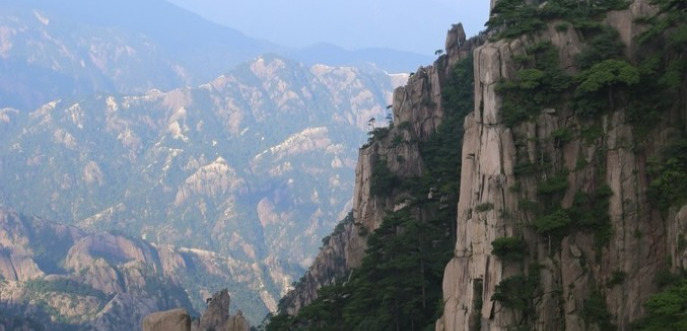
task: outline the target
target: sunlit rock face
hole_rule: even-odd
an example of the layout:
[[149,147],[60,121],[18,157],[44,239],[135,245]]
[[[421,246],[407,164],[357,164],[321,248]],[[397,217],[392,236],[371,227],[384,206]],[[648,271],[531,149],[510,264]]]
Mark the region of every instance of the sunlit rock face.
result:
[[167,311],[154,313],[145,317],[143,321],[142,330],[145,331],[191,331],[191,318],[185,310],[181,309],[175,309]]
[[[611,322],[621,330],[629,330],[632,322],[643,316],[645,309],[642,304],[657,289],[653,279],[665,266],[665,259],[684,254],[676,249],[675,239],[683,225],[682,209],[677,208],[664,220],[649,202],[647,194],[649,183],[646,179],[647,159],[660,152],[671,129],[667,123],[657,123],[645,149],[635,150],[625,143],[635,140],[638,134],[628,120],[628,109],[616,109],[601,117],[601,139],[590,140],[576,136],[562,146],[553,137],[557,129],[584,127],[585,120],[569,108],[542,110],[540,115],[523,124],[508,128],[503,121],[502,99],[495,87],[501,80],[514,78],[518,69],[516,57],[526,54],[529,47],[538,42],[549,42],[559,50],[557,56],[562,68],[574,70],[575,57],[586,47],[585,40],[572,29],[563,31],[552,26],[534,38],[527,37],[489,42],[475,50],[475,112],[466,118],[462,168],[460,198],[458,202],[457,239],[454,257],[446,267],[443,284],[445,308],[443,317],[437,323],[436,330],[509,330],[523,321],[523,316],[494,298],[500,284],[524,271],[502,261],[492,250],[494,239],[511,236],[523,236],[529,247],[525,264],[539,267],[525,272],[540,278],[533,308],[536,314],[531,327],[537,330],[590,330],[590,321],[584,312],[591,296],[601,298]],[[571,169],[564,177],[567,184],[561,199],[561,208],[570,208],[575,203],[578,193],[592,192],[602,185],[611,191],[606,212],[609,216],[612,237],[604,247],[595,246],[599,238],[587,231],[576,231],[553,244],[531,227],[523,227],[522,222],[532,221],[523,201],[537,200],[538,185],[547,178],[535,180],[517,171],[518,164],[541,162],[541,155],[551,155],[560,168]],[[604,22],[619,31],[628,53],[636,49],[634,38],[644,29],[636,23],[636,18],[650,14],[653,9],[644,1],[635,1],[627,10],[610,12]],[[623,281],[616,285],[612,279],[622,272]],[[479,211],[484,204],[494,205],[487,211]]]

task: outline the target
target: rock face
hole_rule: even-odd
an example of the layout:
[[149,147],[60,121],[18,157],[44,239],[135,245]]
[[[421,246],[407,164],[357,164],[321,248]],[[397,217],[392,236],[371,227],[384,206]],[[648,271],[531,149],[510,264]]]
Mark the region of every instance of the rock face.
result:
[[191,331],[191,319],[185,309],[175,309],[167,311],[155,313],[144,317],[142,329],[144,331]]
[[[420,155],[419,144],[437,130],[444,117],[442,91],[450,71],[454,64],[468,57],[476,47],[485,41],[486,36],[482,35],[467,40],[461,24],[453,26],[448,33],[446,44],[446,52],[432,66],[421,67],[409,77],[406,85],[395,89],[392,102],[393,121],[387,134],[381,139],[363,146],[359,151],[355,174],[355,184],[352,214],[340,223],[336,230],[328,237],[314,261],[299,283],[281,301],[279,311],[293,315],[297,314],[300,309],[317,298],[317,291],[324,286],[350,276],[351,270],[361,265],[367,246],[366,234],[378,228],[387,211],[401,209],[410,197],[407,191],[383,198],[371,195],[371,182],[373,167],[379,161],[386,162],[390,171],[401,179],[418,176],[423,173],[424,165]],[[394,137],[399,137],[404,143],[393,143]]]
[[[672,257],[672,265],[683,265],[684,251],[677,248],[677,238],[684,233],[685,208],[673,211],[664,222],[648,201],[647,160],[659,153],[669,130],[660,122],[650,135],[648,146],[640,151],[627,142],[636,141],[637,133],[629,123],[627,109],[617,109],[601,117],[601,137],[591,142],[580,137],[574,137],[564,145],[556,144],[552,136],[557,129],[583,127],[580,117],[565,108],[545,111],[528,123],[509,128],[503,123],[502,100],[496,90],[496,84],[503,79],[512,79],[517,70],[514,58],[525,54],[528,47],[540,41],[551,42],[559,51],[558,56],[562,67],[571,68],[577,54],[584,48],[584,41],[576,31],[557,31],[551,27],[537,37],[490,42],[475,50],[475,110],[465,121],[460,197],[458,203],[457,240],[454,257],[446,267],[443,285],[445,306],[443,315],[436,325],[437,330],[475,330],[506,331],[521,323],[522,316],[492,298],[502,282],[522,271],[504,262],[492,252],[492,242],[498,238],[522,234],[530,247],[526,264],[538,266],[538,273],[541,289],[534,301],[535,319],[532,330],[597,330],[583,315],[591,298],[598,298],[619,330],[629,330],[631,323],[644,315],[643,303],[657,289],[653,281],[658,272],[666,267],[665,260]],[[608,206],[612,237],[603,248],[595,247],[595,235],[580,230],[561,239],[560,250],[552,249],[550,240],[519,223],[531,219],[523,201],[537,201],[537,182],[518,173],[518,162],[536,163],[543,155],[551,155],[554,163],[570,170],[565,177],[567,184],[561,203],[563,208],[571,208],[578,192],[589,192],[599,186],[607,186],[612,192]],[[633,49],[632,39],[641,29],[634,20],[652,11],[645,1],[635,1],[628,10],[609,13],[606,22],[618,30],[629,51]],[[479,207],[488,204],[494,207],[481,213]],[[666,118],[676,118],[677,114],[667,114]],[[622,274],[622,282],[615,279]]]

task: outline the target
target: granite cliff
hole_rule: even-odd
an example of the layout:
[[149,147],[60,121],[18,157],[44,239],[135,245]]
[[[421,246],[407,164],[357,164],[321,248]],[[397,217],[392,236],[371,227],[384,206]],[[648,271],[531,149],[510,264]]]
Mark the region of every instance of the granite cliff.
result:
[[[640,44],[637,40],[651,26],[640,22],[658,11],[646,1],[635,1],[625,7],[597,14],[596,32],[580,28],[575,18],[558,18],[546,24],[542,31],[532,35],[493,40],[475,50],[475,111],[466,117],[463,147],[463,163],[458,213],[455,255],[446,268],[444,279],[444,314],[437,324],[437,330],[510,330],[515,327],[527,327],[536,330],[627,330],[646,313],[644,303],[659,289],[655,278],[667,270],[677,271],[683,268],[681,261],[684,252],[677,242],[683,235],[680,203],[661,213],[652,194],[658,174],[651,172],[651,160],[664,158],[663,151],[674,142],[682,128],[674,126],[675,121],[684,121],[684,99],[679,97],[667,105],[653,105],[656,117],[637,113],[645,93],[652,93],[632,86],[644,84],[638,67],[655,45]],[[544,56],[535,49],[537,45],[548,47],[562,74],[573,78],[569,86],[556,91],[563,102],[539,102],[525,120],[514,119],[514,101],[502,82],[527,80],[522,58]],[[608,94],[610,101],[592,106],[580,99],[586,84],[610,59],[617,59],[628,72],[636,72],[637,79],[606,83],[618,89]],[[607,45],[619,45],[614,54],[593,54],[600,57],[594,64],[583,63],[595,52],[602,34],[610,35]],[[508,258],[503,248],[523,250],[517,259]],[[508,240],[519,245],[501,247]],[[578,94],[570,98],[572,88]],[[546,82],[537,88],[547,89]],[[596,98],[588,93],[584,98]]]
[[[315,329],[418,330],[644,330],[681,329],[686,325],[678,310],[671,309],[670,301],[683,306],[684,274],[687,166],[685,131],[687,76],[684,64],[685,8],[683,1],[610,1],[604,2],[494,0],[486,34],[469,42],[456,30],[450,31],[446,54],[431,67],[421,68],[394,95],[394,120],[387,130],[372,130],[370,142],[359,151],[352,219],[330,238],[313,265],[280,307],[284,314],[274,317],[267,330],[294,328]],[[420,244],[405,245],[416,225],[399,216],[404,211],[425,225],[442,205],[430,212],[412,190],[419,187],[428,201],[438,198],[446,206],[455,205],[453,246],[441,280],[443,294],[435,326],[419,318],[432,287],[412,288],[399,275],[420,277],[416,281],[425,282],[427,259],[401,260],[397,257],[426,249]],[[460,156],[460,172],[449,182],[460,186],[453,196],[443,193],[440,182],[425,188],[413,180],[429,172],[433,165],[422,146],[440,128],[449,104],[446,69],[469,57],[472,53],[473,83],[469,84],[474,101],[462,116],[461,139],[452,140]],[[397,249],[378,252],[385,243]],[[406,273],[413,260],[415,273]],[[364,278],[375,277],[372,287]],[[399,287],[413,295],[402,296]],[[384,294],[377,302],[377,291]]]

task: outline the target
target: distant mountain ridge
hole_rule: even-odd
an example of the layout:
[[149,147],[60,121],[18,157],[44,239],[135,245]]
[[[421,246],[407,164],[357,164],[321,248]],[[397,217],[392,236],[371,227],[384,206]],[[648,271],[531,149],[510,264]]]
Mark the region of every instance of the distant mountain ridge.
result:
[[204,267],[199,261],[208,260],[205,256],[188,251],[180,251],[170,247],[154,247],[141,241],[101,232],[89,234],[76,228],[33,217],[18,214],[5,208],[0,208],[0,226],[3,230],[0,234],[0,305],[4,309],[0,317],[0,326],[27,325],[33,330],[43,330],[46,326],[51,330],[138,330],[143,316],[151,312],[171,307],[182,306],[193,311],[187,295],[180,286],[182,279]]
[[429,61],[431,57],[415,53],[384,48],[368,48],[353,50],[348,50],[332,44],[326,43],[317,43],[301,49],[285,51],[285,55],[309,64],[313,64],[324,63],[328,65],[339,66],[349,66],[364,67],[371,66],[393,73],[409,73],[415,71],[423,61]]
[[[0,255],[6,268],[2,269],[13,298],[0,298],[6,309],[0,314],[0,326],[23,325],[25,312],[42,312],[38,323],[53,330],[99,324],[97,330],[131,330],[140,316],[133,314],[132,308],[144,314],[181,305],[200,312],[207,294],[227,287],[251,324],[259,323],[311,262],[322,239],[351,208],[355,155],[367,132],[386,121],[393,90],[409,78],[388,68],[416,55],[394,51],[347,51],[336,47],[319,47],[325,51],[309,56],[308,51],[298,51],[255,40],[158,0],[92,2],[76,0],[61,2],[0,0],[0,212],[15,215],[27,240],[0,242]],[[74,232],[72,238],[48,249],[35,241],[52,239],[46,235],[31,234],[34,228],[48,223]],[[101,310],[63,311],[56,308],[63,304],[96,307]],[[73,281],[90,286],[52,291]],[[174,291],[174,302],[166,300],[162,291]],[[123,316],[136,316],[125,323],[114,323]],[[33,216],[64,223],[60,225]],[[57,319],[54,328],[47,321]]]
[[427,58],[420,55],[390,50],[369,50],[349,51],[336,47],[312,46],[301,51],[250,38],[233,29],[213,23],[162,0],[126,1],[99,1],[71,0],[56,2],[41,0],[16,1],[12,0],[0,0],[0,107],[31,109],[52,100],[69,96],[83,97],[97,93],[116,93],[121,94],[142,93],[150,89],[170,90],[174,88],[201,84],[229,71],[238,64],[253,60],[262,54],[282,54],[311,65],[316,64],[357,66],[372,64],[389,72],[408,72],[414,70],[414,63]]
[[[228,279],[239,284],[243,278],[258,282],[232,289],[246,294],[236,297],[251,323],[257,323],[286,291],[293,279],[308,266],[320,244],[320,240],[350,208],[356,152],[370,126],[369,118],[384,119],[393,88],[403,77],[382,72],[365,72],[351,67],[307,66],[275,56],[266,56],[196,88],[182,88],[164,92],[152,90],[143,95],[123,96],[103,95],[77,100],[60,100],[48,103],[31,112],[8,108],[0,109],[0,203],[29,215],[36,215],[73,224],[90,231],[113,230],[160,245],[171,245],[205,251],[238,263],[228,275],[239,278],[216,277],[206,273],[198,273],[199,285],[211,292],[226,286]],[[196,307],[202,305],[198,291],[190,293]]]

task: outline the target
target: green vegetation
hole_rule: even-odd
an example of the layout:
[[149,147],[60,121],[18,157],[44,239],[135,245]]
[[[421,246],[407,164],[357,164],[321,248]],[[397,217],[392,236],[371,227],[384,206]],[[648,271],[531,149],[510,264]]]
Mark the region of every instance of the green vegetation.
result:
[[687,307],[687,280],[683,279],[674,283],[659,293],[652,295],[645,305],[647,312],[646,317],[635,324],[634,329],[640,331],[687,330],[687,314],[685,314],[685,307]]
[[533,225],[537,232],[548,235],[560,236],[565,233],[566,228],[572,221],[567,211],[560,209],[550,214],[539,218],[534,220]]
[[521,122],[530,120],[537,116],[544,108],[556,108],[561,106],[562,96],[572,83],[572,79],[566,72],[559,68],[557,49],[550,42],[541,42],[528,48],[526,56],[520,57],[518,61],[521,67],[513,80],[501,81],[497,86],[497,90],[503,99],[502,110],[504,125],[511,127]]
[[608,94],[611,94],[611,87],[618,84],[633,85],[639,83],[639,70],[625,61],[611,59],[595,64],[589,69],[581,73],[577,78],[580,83],[578,91],[584,93],[596,92],[604,88],[608,89]]
[[[576,138],[577,134],[587,142],[593,142],[601,136],[603,131],[599,124],[599,115],[621,108],[630,109],[641,86],[651,81],[644,73],[651,71],[624,58],[624,46],[617,31],[601,23],[607,11],[627,8],[628,1],[585,2],[562,0],[553,0],[543,3],[528,4],[524,1],[510,0],[499,2],[494,11],[497,15],[490,20],[487,26],[500,32],[496,38],[512,38],[539,33],[551,21],[559,32],[567,31],[572,28],[584,39],[585,46],[575,59],[575,70],[564,71],[559,64],[559,51],[549,42],[541,41],[529,44],[524,53],[513,55],[513,61],[516,65],[516,72],[512,79],[499,82],[496,90],[501,95],[503,123],[510,128],[522,123],[535,120],[545,109],[576,111],[582,121],[579,129],[561,127],[553,131],[551,136],[554,147],[559,148]],[[561,168],[559,160],[554,160],[557,156],[541,152],[541,159],[533,163],[526,158],[519,158],[513,172],[521,179],[526,178],[536,179],[538,201],[524,200],[520,202],[520,209],[529,213],[535,230],[550,239],[560,239],[571,231],[589,231],[593,233],[596,245],[600,248],[608,243],[613,234],[608,213],[608,199],[613,193],[604,183],[602,173],[597,176],[599,183],[587,191],[577,192],[572,208],[562,209],[560,203],[568,187],[568,169]],[[587,160],[581,160],[576,167],[576,171],[585,169],[589,166],[604,170],[605,166],[597,160],[590,166]],[[633,116],[633,123],[642,122],[648,116]],[[522,137],[521,147],[527,142]],[[597,249],[598,258],[601,250]]]
[[61,279],[49,281],[41,279],[34,279],[26,281],[26,288],[33,293],[39,293],[56,292],[81,296],[91,296],[103,300],[107,297],[103,292],[95,289],[88,284],[69,279]]
[[584,30],[586,38],[587,36],[586,46],[581,53],[577,55],[575,59],[577,67],[583,70],[589,69],[594,65],[603,62],[604,60],[621,59],[623,56],[623,52],[625,46],[619,37],[619,32],[609,26],[604,26],[602,25],[592,31]]
[[448,232],[450,225],[449,219],[444,217],[427,221],[422,221],[412,215],[407,208],[387,215],[379,228],[369,236],[367,254],[361,267],[353,272],[353,276],[348,283],[342,280],[333,285],[324,287],[318,292],[319,298],[303,309],[294,317],[279,315],[272,318],[266,330],[387,330],[390,326],[396,329],[410,329],[413,325],[418,330],[434,322],[437,317],[437,304],[441,297],[440,285],[444,266],[451,254],[453,241]]
[[370,193],[376,197],[386,197],[390,195],[395,187],[397,187],[400,182],[400,178],[393,173],[388,167],[386,159],[380,159],[375,161],[372,169]]
[[[610,217],[608,213],[609,203],[609,198],[614,194],[608,185],[602,184],[592,193],[576,192],[573,202],[573,206],[569,210],[572,219],[576,220],[576,225],[580,228],[594,233],[595,237],[595,242],[598,248],[604,246],[609,242],[612,235],[612,228],[610,222]],[[597,248],[597,253],[601,252]]]
[[395,134],[392,140],[392,147],[394,148],[402,144],[404,140],[403,141],[403,136],[397,133],[398,134]]
[[566,127],[562,127],[555,130],[551,133],[551,136],[554,140],[556,146],[559,147],[566,144],[572,140],[573,136],[572,130]]
[[389,131],[389,128],[383,127],[378,127],[376,128],[375,128],[369,132],[368,133],[368,143],[372,143],[371,142],[380,140],[384,138],[388,135]]
[[496,287],[494,293],[491,298],[492,301],[496,301],[505,307],[511,309],[521,312],[523,317],[519,322],[518,329],[526,328],[532,323],[536,316],[534,310],[535,300],[542,294],[539,286],[540,282],[540,265],[533,264],[529,266],[527,275],[522,274],[516,275],[503,279]]
[[665,213],[670,207],[682,205],[687,199],[687,137],[683,132],[671,140],[671,144],[666,147],[662,154],[661,160],[657,159],[650,160],[648,171],[652,179],[650,186],[649,196],[651,200],[659,209]]
[[322,245],[325,246],[328,244],[331,238],[332,237],[336,236],[344,232],[346,225],[351,224],[352,224],[354,220],[352,211],[350,211],[345,218],[340,221],[336,226],[330,235],[327,236],[322,239]]
[[494,206],[493,203],[489,202],[485,202],[485,203],[480,204],[475,207],[475,211],[479,213],[488,211],[492,210]]
[[538,185],[537,189],[537,193],[541,196],[549,197],[555,194],[559,194],[564,192],[568,189],[567,172],[564,172],[560,174],[543,181]]
[[516,309],[525,309],[530,305],[533,298],[533,294],[538,284],[534,284],[526,277],[522,275],[517,275],[502,280],[497,286],[491,300],[500,302],[504,307]]
[[[594,27],[603,14],[610,10],[626,9],[630,2],[622,0],[590,1],[581,2],[574,0],[551,0],[542,4],[538,1],[529,4],[524,0],[499,0],[492,11],[492,16],[486,25],[488,29],[498,31],[495,39],[514,38],[543,31],[549,21],[560,20],[572,22],[576,28],[585,28]],[[557,23],[556,30],[560,32],[568,29],[566,23]]]
[[606,286],[609,288],[611,288],[615,286],[621,285],[624,283],[627,276],[627,273],[621,270],[615,270],[612,274],[611,278],[608,282]]
[[504,38],[511,38],[541,30],[546,26],[545,22],[538,15],[536,7],[526,4],[524,0],[502,0],[497,2],[492,11],[492,18],[487,22],[486,26],[490,29],[500,29],[497,39]]
[[[440,284],[444,266],[450,257],[451,237],[444,233],[451,225],[440,220],[425,222],[412,216],[407,209],[387,215],[381,226],[369,238],[367,255],[350,285],[351,293],[348,304],[344,310],[344,317],[350,329],[383,330],[389,327],[396,329],[412,326],[423,327],[432,323],[436,316],[436,303],[441,299],[441,289],[434,284]],[[435,243],[435,239],[442,240]]]
[[623,60],[610,59],[593,65],[592,67],[580,73],[576,78],[576,82],[579,84],[575,92],[578,108],[583,114],[590,114],[599,113],[605,110],[615,110],[618,102],[618,98],[626,98],[629,91],[628,87],[635,85],[639,83],[640,77],[639,69]]
[[[687,104],[684,89],[687,84],[687,16],[685,1],[669,0],[653,0],[652,3],[658,6],[659,12],[655,15],[644,19],[648,29],[637,39],[642,45],[655,51],[639,55],[641,78],[638,88],[645,92],[636,97],[636,105],[632,109],[632,120],[642,128],[649,130],[653,127],[646,123],[656,119],[667,110],[674,109],[676,103],[683,107]],[[681,205],[687,200],[687,138],[684,132],[684,123],[671,123],[677,128],[670,138],[670,144],[665,147],[662,154],[648,162],[648,172],[651,179],[649,195],[652,204],[665,214],[670,207]]]
[[399,129],[402,130],[409,131],[411,128],[411,123],[407,121],[403,121],[405,122],[401,122],[398,126]]
[[498,257],[505,262],[522,262],[527,255],[527,245],[525,241],[521,238],[517,237],[502,237],[498,238],[492,242],[492,253]]
[[614,331],[618,329],[612,322],[612,316],[608,311],[604,297],[602,293],[598,291],[594,291],[588,300],[584,300],[583,307],[582,316],[587,326],[594,324],[598,326],[599,330],[604,331]]

